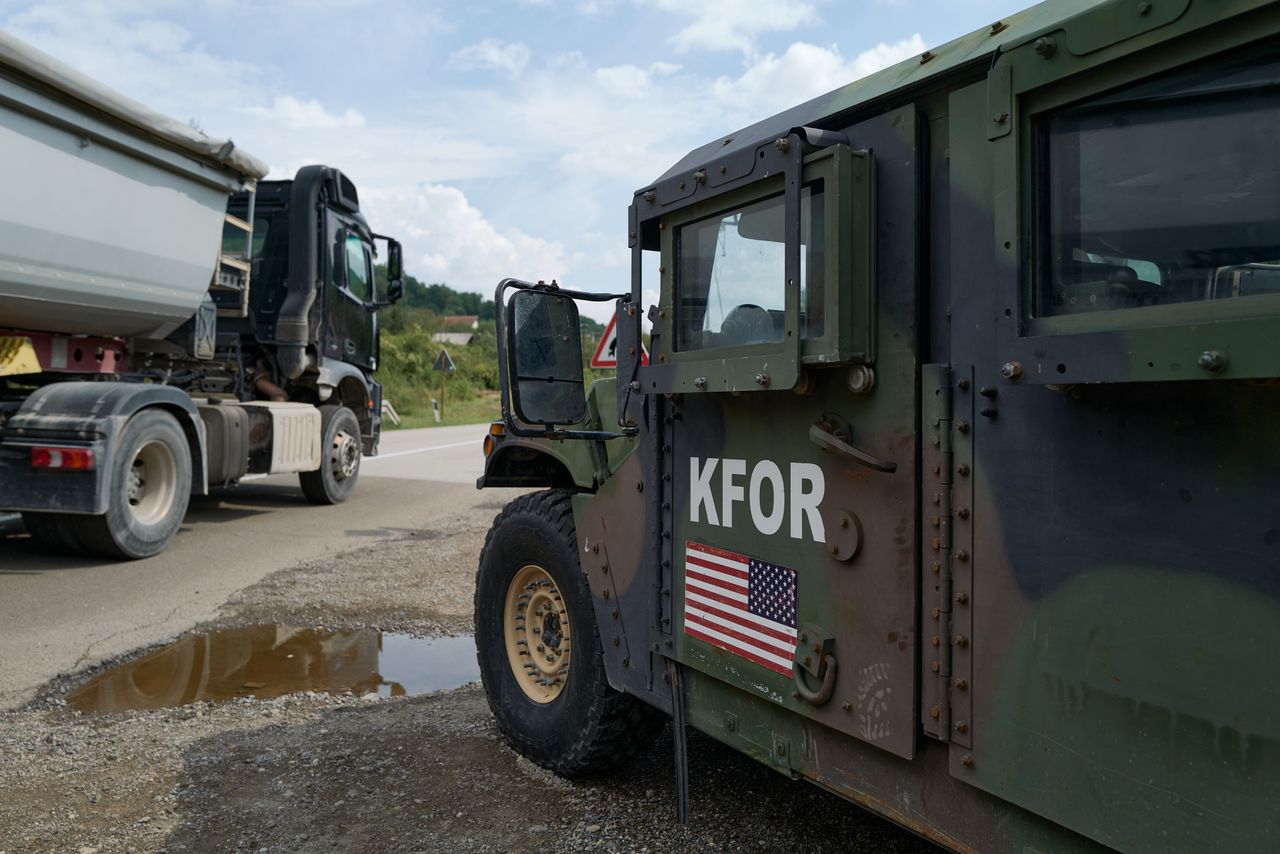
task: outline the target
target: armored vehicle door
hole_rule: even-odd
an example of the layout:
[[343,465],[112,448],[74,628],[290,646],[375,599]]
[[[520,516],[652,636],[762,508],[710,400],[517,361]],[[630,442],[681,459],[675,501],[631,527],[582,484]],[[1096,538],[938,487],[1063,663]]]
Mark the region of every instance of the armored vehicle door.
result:
[[[639,369],[637,389],[669,400],[663,433],[663,622],[680,662],[730,687],[706,706],[731,710],[743,691],[907,758],[916,742],[917,466],[916,344],[918,139],[915,109],[903,108],[837,132],[804,130],[741,149],[688,175],[675,175],[636,198],[637,222],[657,222],[662,260],[654,365]],[[753,736],[744,722],[738,735],[776,752],[766,728]]]

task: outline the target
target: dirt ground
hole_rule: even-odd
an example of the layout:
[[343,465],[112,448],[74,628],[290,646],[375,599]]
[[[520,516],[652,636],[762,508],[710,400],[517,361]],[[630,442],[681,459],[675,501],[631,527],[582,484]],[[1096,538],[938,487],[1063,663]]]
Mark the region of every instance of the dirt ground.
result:
[[[933,846],[810,785],[788,780],[705,737],[691,736],[692,823],[675,826],[670,736],[662,735],[648,753],[607,774],[586,781],[565,781],[521,759],[502,742],[478,685],[414,697],[301,694],[110,714],[83,714],[68,707],[63,696],[114,661],[52,682],[33,705],[0,715],[0,852],[263,852],[568,851],[803,850],[807,852],[932,852]],[[213,628],[267,623],[334,628],[368,627],[427,636],[468,633],[477,552],[489,522],[509,496],[487,491],[438,528],[359,532],[369,540],[344,554],[282,570],[227,602]]]

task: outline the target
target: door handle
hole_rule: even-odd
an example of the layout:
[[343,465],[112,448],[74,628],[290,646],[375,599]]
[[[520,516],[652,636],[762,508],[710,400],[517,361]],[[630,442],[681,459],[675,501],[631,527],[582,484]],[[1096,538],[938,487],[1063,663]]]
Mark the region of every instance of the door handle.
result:
[[842,435],[842,431],[830,421],[824,419],[812,424],[809,430],[809,439],[824,450],[846,456],[861,465],[881,472],[896,473],[897,463],[880,459],[849,444]]

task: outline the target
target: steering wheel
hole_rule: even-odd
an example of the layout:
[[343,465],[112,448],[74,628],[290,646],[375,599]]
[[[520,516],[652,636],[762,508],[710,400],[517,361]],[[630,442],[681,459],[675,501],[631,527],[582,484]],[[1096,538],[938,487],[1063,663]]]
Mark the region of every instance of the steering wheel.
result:
[[726,344],[749,344],[771,341],[774,337],[774,321],[769,312],[754,304],[742,304],[731,309],[722,322],[720,333]]

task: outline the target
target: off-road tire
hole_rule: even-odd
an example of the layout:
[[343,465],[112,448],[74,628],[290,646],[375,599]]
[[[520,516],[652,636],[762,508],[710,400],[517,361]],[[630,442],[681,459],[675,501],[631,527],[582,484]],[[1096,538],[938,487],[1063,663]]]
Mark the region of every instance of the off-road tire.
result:
[[[632,756],[652,742],[667,718],[657,710],[609,687],[589,587],[580,566],[569,492],[560,489],[528,494],[515,499],[496,517],[481,552],[474,600],[477,655],[485,693],[500,730],[513,748],[531,761],[564,776],[580,776],[605,769]],[[544,569],[564,598],[573,642],[567,678],[559,694],[549,702],[534,702],[519,685],[507,652],[504,615],[508,589],[520,570],[533,564]]]
[[[299,473],[299,484],[304,495],[310,503],[318,505],[330,505],[342,503],[352,494],[358,479],[361,455],[361,436],[359,423],[355,414],[351,409],[341,406],[330,405],[320,407],[321,419],[321,464],[318,470]],[[354,443],[354,461],[348,460],[344,463],[341,445],[348,442]],[[344,468],[351,470],[344,474]]]
[[108,511],[102,515],[67,515],[84,551],[112,559],[140,559],[158,554],[167,546],[180,527],[189,504],[192,479],[191,451],[182,429],[173,415],[161,409],[148,408],[132,416],[116,439],[110,470],[105,473],[109,498]]

